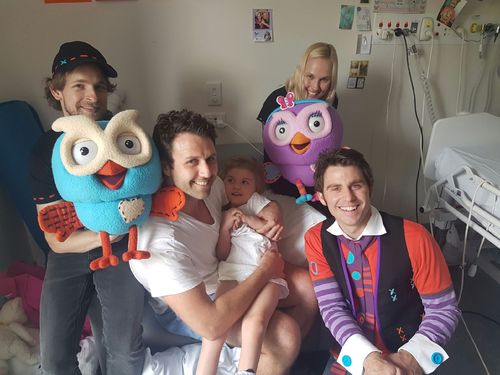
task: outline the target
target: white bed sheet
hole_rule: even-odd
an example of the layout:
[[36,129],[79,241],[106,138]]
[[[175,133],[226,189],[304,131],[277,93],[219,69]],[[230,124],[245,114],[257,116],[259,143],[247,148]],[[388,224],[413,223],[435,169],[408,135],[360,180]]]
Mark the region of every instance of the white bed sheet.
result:
[[[479,149],[473,149],[465,147],[447,147],[439,154],[435,161],[436,179],[446,179],[460,168],[464,166],[468,166],[479,176],[498,188],[500,185],[500,147],[496,146],[488,145],[483,146]],[[499,198],[481,188],[479,188],[475,197],[474,203],[495,216],[500,218],[500,202],[497,202]],[[478,184],[472,181],[466,173],[462,172],[455,175],[453,179],[456,187],[463,191],[469,200],[473,200]]]

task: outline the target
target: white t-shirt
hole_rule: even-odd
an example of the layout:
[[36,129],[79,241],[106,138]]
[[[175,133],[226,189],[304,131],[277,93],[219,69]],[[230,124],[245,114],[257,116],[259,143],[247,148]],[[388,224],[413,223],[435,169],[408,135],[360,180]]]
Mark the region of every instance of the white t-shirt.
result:
[[217,270],[218,261],[216,255],[216,247],[218,239],[222,208],[227,202],[222,180],[217,177],[212,186],[210,195],[204,201],[214,221],[213,225],[204,223],[180,211],[178,220],[172,221],[156,217],[151,217],[138,229],[138,250],[148,250],[152,256],[146,260],[133,260],[129,262],[133,274],[150,293],[154,297],[159,297],[181,293],[189,290],[204,282],[207,294],[215,293],[218,279]]
[[246,204],[239,206],[238,209],[242,211],[245,215],[254,216],[259,214],[259,212],[263,210],[271,201],[267,198],[259,193],[255,192],[249,199]]
[[[225,261],[219,262],[219,280],[236,280],[241,282],[253,273],[259,264],[264,252],[271,248],[272,244],[269,239],[258,233],[246,224],[242,224],[238,229],[231,231],[231,248],[228,256]],[[266,205],[270,203],[270,200],[255,192],[244,205],[238,207],[245,215],[254,216],[258,214]]]

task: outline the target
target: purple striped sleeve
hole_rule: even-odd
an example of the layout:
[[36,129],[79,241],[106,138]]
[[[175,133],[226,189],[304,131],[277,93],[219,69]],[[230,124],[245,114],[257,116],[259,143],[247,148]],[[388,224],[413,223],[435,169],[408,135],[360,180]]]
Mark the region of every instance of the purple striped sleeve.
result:
[[346,303],[338,284],[334,278],[328,278],[319,280],[313,282],[314,289],[318,302],[320,313],[324,321],[326,326],[340,345],[343,346],[347,339],[356,333],[363,335],[362,330],[354,319]]
[[417,333],[421,333],[429,339],[441,346],[445,345],[450,339],[457,325],[461,313],[458,307],[454,289],[452,287],[438,294],[421,296],[425,312],[425,316],[420,325]]

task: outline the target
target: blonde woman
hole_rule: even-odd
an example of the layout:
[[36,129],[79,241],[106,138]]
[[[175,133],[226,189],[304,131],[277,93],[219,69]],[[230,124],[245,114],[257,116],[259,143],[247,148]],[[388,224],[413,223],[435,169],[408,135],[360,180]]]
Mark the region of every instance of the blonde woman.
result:
[[301,61],[290,78],[286,81],[285,85],[273,91],[266,99],[257,117],[257,118],[263,125],[272,111],[278,107],[276,100],[277,96],[284,96],[289,92],[293,92],[296,100],[315,99],[319,99],[327,101],[336,108],[338,103],[336,91],[338,63],[337,54],[334,46],[330,44],[322,42],[318,42],[309,46],[303,54]]

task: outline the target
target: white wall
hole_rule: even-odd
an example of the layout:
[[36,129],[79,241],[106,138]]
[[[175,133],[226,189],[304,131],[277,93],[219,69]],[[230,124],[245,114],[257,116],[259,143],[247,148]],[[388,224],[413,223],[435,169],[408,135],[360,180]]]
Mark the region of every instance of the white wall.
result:
[[[340,61],[338,89],[340,100],[339,110],[345,125],[344,143],[362,151],[373,166],[376,180],[375,204],[388,211],[408,217],[414,217],[415,203],[415,177],[418,160],[418,133],[401,41],[391,45],[373,45],[371,56],[355,56],[355,45],[358,31],[338,30],[340,3],[358,5],[360,1],[302,0],[261,1],[239,0],[121,0],[74,4],[45,5],[42,0],[1,0],[0,5],[0,100],[19,99],[26,100],[35,107],[47,129],[58,113],[48,108],[43,97],[42,79],[49,74],[53,57],[62,41],[85,40],[99,48],[119,73],[118,86],[127,94],[127,107],[141,110],[143,126],[151,131],[158,113],[186,107],[202,113],[215,110],[226,112],[228,122],[254,141],[260,141],[260,127],[255,118],[265,97],[289,76],[307,45],[319,40],[333,43],[337,48]],[[485,109],[488,83],[491,89],[489,112],[500,116],[500,77],[489,74],[500,61],[500,40],[494,45],[489,45],[485,60],[478,60],[477,43],[465,43],[462,74],[463,102],[467,101],[484,65],[485,74],[478,91],[474,112]],[[455,115],[460,49],[458,44],[434,45],[430,81],[438,118]],[[271,43],[252,43],[251,38],[251,8],[273,8],[275,41]],[[466,25],[475,15],[478,23],[500,22],[500,0],[470,0],[458,20]],[[346,85],[349,64],[351,59],[368,59],[370,63],[365,90],[347,90]],[[420,116],[422,92],[418,75],[427,65],[431,45],[425,44],[419,61],[411,60],[417,94],[417,108]],[[223,107],[207,107],[205,81],[222,80]],[[387,124],[386,112],[393,53],[395,53],[393,85]],[[242,142],[228,128],[219,132],[221,142]],[[427,14],[435,17],[443,0],[427,0]],[[427,115],[423,123],[426,141],[431,131]]]

